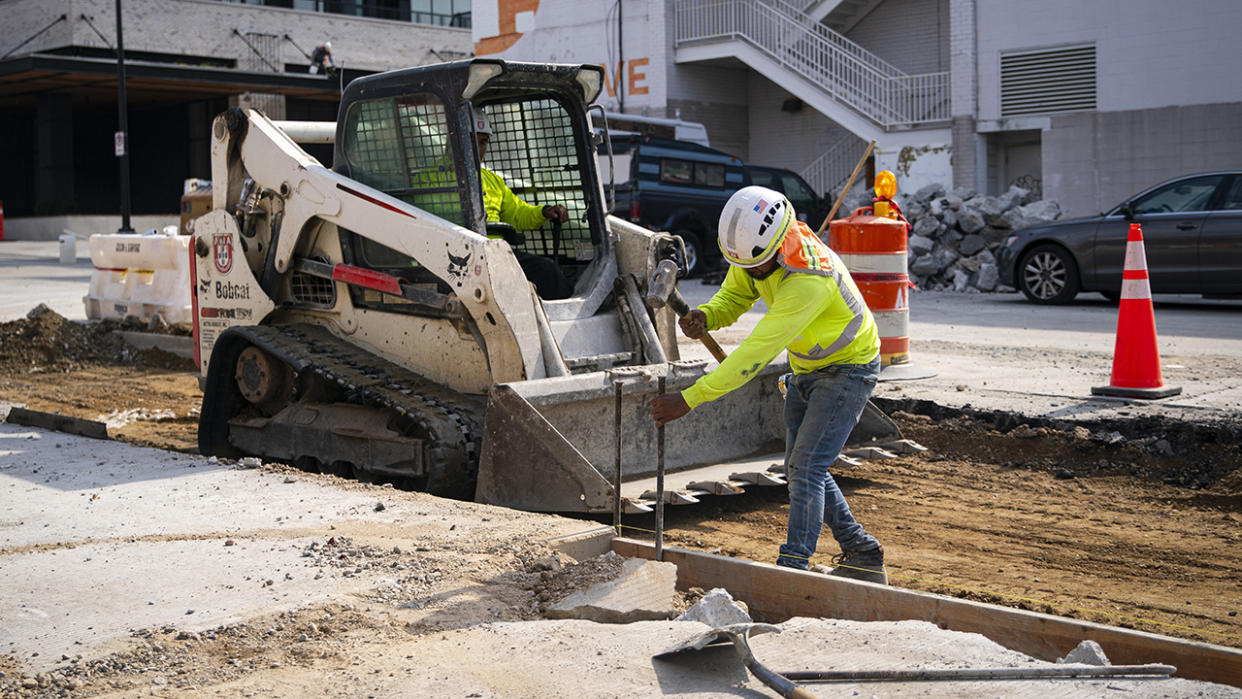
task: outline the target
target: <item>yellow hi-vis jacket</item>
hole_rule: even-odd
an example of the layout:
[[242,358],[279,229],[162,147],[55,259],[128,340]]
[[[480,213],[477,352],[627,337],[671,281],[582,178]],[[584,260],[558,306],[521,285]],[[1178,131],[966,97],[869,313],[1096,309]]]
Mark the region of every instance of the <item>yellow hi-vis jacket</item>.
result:
[[808,373],[831,365],[868,363],[879,355],[880,342],[875,321],[844,264],[805,224],[798,222],[789,230],[776,258],[781,268],[762,281],[754,279],[743,268],[730,267],[719,291],[700,308],[706,314],[709,331],[731,325],[761,297],[769,309],[743,343],[716,368],[681,393],[690,408],[715,399],[745,384],[786,348],[793,373]]
[[517,230],[531,230],[541,227],[547,220],[543,213],[543,207],[531,205],[519,199],[505,183],[502,177],[485,168],[481,168],[481,178],[484,194],[485,215],[487,221],[506,223],[513,226]]

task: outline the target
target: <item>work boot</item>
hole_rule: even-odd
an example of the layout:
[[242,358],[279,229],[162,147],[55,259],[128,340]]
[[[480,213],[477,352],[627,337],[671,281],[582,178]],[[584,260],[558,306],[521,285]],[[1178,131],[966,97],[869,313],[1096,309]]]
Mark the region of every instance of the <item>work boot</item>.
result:
[[836,566],[827,572],[830,575],[888,585],[882,545],[875,548],[862,551],[848,550],[833,557],[832,561]]

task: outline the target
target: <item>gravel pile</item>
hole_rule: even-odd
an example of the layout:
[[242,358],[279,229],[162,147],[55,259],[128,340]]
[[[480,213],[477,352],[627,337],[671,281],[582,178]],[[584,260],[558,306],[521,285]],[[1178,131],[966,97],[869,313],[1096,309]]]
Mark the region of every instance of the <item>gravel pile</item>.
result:
[[[913,226],[908,241],[908,269],[912,282],[925,290],[969,292],[990,292],[1005,289],[999,282],[996,254],[1007,236],[1014,231],[1056,219],[1062,214],[1059,204],[1051,200],[1037,200],[1034,192],[1014,185],[1001,196],[986,196],[964,187],[948,189],[940,184],[930,184],[909,195],[898,193],[896,200],[906,218]],[[843,201],[842,212],[850,212],[859,207],[870,206],[873,191],[852,193]]]

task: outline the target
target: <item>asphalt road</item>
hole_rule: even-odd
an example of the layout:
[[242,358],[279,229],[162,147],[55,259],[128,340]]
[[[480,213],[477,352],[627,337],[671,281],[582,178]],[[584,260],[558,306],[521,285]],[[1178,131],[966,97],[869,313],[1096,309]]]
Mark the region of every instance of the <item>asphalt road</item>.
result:
[[[1084,294],[1071,306],[1041,306],[1029,303],[1017,292],[982,294],[916,291],[910,298],[911,367],[886,370],[875,396],[891,398],[907,397],[930,400],[947,406],[1010,410],[1040,417],[1082,419],[1158,414],[1193,420],[1242,417],[1242,301],[1213,301],[1194,296],[1157,296],[1154,305],[1165,386],[1181,386],[1183,394],[1156,401],[1138,401],[1092,396],[1091,387],[1109,385],[1119,308],[1095,294]],[[726,351],[740,343],[761,316],[762,306],[715,334]],[[683,292],[691,306],[708,300],[716,286],[693,281],[683,284]],[[681,342],[683,356],[706,359],[710,356],[698,344]],[[911,373],[925,378],[902,380]]]

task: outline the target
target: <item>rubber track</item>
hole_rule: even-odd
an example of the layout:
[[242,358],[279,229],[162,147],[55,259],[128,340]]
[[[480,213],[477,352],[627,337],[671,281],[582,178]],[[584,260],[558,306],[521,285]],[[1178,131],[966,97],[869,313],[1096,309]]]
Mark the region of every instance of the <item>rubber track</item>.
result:
[[347,402],[368,406],[388,408],[409,419],[432,441],[431,453],[440,451],[443,458],[455,451],[460,457],[447,460],[463,462],[471,471],[476,470],[485,404],[482,398],[475,400],[433,382],[407,369],[339,339],[322,327],[310,324],[238,327],[249,341],[274,355],[299,373],[311,372],[321,379],[344,389]]

